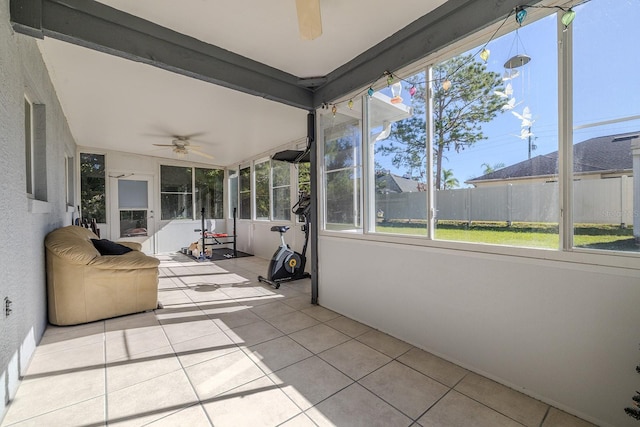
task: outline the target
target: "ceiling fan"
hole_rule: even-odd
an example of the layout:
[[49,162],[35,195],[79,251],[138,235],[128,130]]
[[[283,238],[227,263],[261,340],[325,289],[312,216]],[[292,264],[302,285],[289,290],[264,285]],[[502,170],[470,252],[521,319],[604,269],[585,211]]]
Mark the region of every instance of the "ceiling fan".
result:
[[190,153],[192,153],[211,159],[215,158],[208,154],[195,149],[200,147],[196,145],[191,145],[190,141],[188,136],[173,135],[172,144],[153,144],[154,146],[163,147],[172,147],[172,151],[179,157],[183,157]]
[[320,0],[296,0],[296,5],[298,20],[299,31],[302,38],[306,40],[312,40],[318,37],[322,34],[322,27],[320,7]]

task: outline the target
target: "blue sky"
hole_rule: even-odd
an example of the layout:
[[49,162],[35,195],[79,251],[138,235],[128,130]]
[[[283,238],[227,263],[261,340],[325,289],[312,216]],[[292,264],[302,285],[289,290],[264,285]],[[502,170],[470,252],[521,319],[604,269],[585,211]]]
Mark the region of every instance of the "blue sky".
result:
[[[576,129],[585,125],[640,115],[640,56],[634,42],[640,39],[640,27],[636,24],[640,16],[640,0],[594,0],[576,8],[576,18],[572,24],[574,33],[574,144],[592,137],[640,130],[640,120]],[[532,157],[558,151],[558,110],[556,18],[552,15],[535,22],[525,19],[524,24],[518,31],[518,39],[514,32],[491,41],[487,47],[491,52],[487,65],[489,70],[503,74],[506,60],[517,53],[525,53],[532,58],[528,64],[519,68],[520,76],[512,80],[513,92],[517,106],[512,110],[521,114],[527,105],[532,113],[535,150]],[[452,170],[462,187],[465,180],[482,175],[484,162],[492,166],[498,163],[513,164],[528,159],[528,140],[517,138],[521,130],[521,120],[507,110],[491,122],[483,125],[483,132],[488,138],[459,153],[450,152],[442,167]],[[404,170],[397,170],[382,158],[377,157],[384,166],[399,174],[403,174]]]

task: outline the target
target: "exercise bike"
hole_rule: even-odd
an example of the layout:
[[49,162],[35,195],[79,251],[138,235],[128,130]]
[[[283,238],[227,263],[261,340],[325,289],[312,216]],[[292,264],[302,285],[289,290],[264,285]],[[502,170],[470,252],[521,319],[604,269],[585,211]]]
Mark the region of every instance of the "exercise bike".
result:
[[269,284],[277,290],[282,282],[292,281],[311,277],[311,274],[305,272],[306,259],[306,253],[309,235],[311,197],[301,191],[298,202],[292,208],[292,212],[296,215],[303,217],[304,223],[301,228],[305,235],[303,248],[301,253],[293,251],[285,241],[284,234],[291,228],[288,226],[275,226],[271,227],[271,231],[280,233],[281,244],[275,252],[269,264],[267,277],[259,276],[257,280]]

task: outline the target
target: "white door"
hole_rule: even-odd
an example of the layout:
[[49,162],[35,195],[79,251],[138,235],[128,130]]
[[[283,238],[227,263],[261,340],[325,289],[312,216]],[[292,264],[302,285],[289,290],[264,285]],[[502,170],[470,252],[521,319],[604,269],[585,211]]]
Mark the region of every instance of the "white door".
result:
[[132,175],[118,178],[112,178],[111,184],[112,194],[112,211],[113,227],[111,228],[112,240],[136,241],[142,244],[144,252],[150,254],[155,253],[155,225],[153,195],[153,177],[146,175]]

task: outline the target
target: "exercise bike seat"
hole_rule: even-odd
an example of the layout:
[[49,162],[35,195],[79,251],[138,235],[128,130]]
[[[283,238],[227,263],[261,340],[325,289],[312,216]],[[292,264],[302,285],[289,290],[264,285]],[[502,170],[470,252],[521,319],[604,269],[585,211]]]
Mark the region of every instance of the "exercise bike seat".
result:
[[276,232],[284,233],[291,228],[289,227],[291,226],[272,226],[270,230],[274,232],[278,231]]

